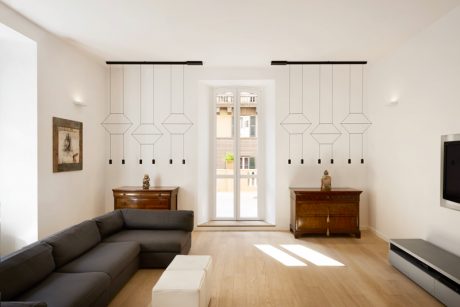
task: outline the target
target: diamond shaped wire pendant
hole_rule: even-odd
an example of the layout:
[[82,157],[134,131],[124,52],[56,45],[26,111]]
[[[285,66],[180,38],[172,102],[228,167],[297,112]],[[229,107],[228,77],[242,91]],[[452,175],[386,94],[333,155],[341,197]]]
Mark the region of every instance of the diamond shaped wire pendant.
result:
[[362,113],[350,113],[342,122],[341,124],[344,128],[349,134],[362,134],[367,131],[367,130],[372,124],[368,118]]
[[151,124],[141,124],[133,131],[132,135],[135,140],[141,145],[153,145],[161,138],[163,134],[154,124],[150,123]]
[[303,134],[311,125],[311,123],[306,116],[302,113],[291,113],[280,123],[283,128],[291,135],[292,134]]
[[337,129],[334,124],[330,123],[319,123],[315,128],[310,134],[319,144],[331,144],[335,143],[342,133]]
[[185,114],[181,113],[173,113],[168,116],[162,124],[168,132],[170,134],[184,134],[190,129],[193,124],[192,122]]
[[110,113],[101,124],[109,134],[124,134],[132,125],[132,123],[124,114],[120,113]]

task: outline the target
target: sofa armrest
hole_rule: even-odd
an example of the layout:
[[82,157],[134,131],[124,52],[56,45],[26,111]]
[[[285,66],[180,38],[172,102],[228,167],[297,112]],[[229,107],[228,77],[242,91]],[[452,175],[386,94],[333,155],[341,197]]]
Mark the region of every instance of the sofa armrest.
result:
[[192,211],[181,210],[177,211],[161,210],[128,209],[121,209],[125,227],[129,229],[144,229],[167,230],[182,230],[190,232],[193,230],[194,224],[194,212]]
[[47,307],[47,303],[43,302],[29,301],[2,301],[0,304],[1,307]]

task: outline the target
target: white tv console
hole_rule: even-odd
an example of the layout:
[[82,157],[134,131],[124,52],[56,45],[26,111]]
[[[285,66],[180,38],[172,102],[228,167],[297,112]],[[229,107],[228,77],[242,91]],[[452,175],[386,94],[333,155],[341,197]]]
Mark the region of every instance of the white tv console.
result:
[[419,285],[444,304],[448,306],[460,306],[460,257],[446,251],[426,241],[419,239],[391,239],[390,243],[389,260],[392,265]]

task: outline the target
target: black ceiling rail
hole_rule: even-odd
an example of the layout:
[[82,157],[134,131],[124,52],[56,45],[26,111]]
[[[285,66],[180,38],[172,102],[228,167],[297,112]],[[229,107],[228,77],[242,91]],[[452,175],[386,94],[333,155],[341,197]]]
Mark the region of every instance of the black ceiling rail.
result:
[[271,61],[271,65],[362,65],[367,64],[367,61],[284,61],[278,60],[276,61]]
[[106,64],[111,65],[203,65],[203,61],[106,61]]

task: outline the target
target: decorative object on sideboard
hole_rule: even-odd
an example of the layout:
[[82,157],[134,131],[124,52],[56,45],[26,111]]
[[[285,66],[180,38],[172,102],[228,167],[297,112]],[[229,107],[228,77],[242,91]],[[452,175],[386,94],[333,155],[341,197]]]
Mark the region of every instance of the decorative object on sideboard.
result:
[[83,123],[75,121],[54,117],[53,118],[53,172],[57,172],[82,170],[83,162]]
[[327,170],[326,171],[325,169],[324,174],[321,179],[321,191],[330,191],[331,189],[331,176],[329,176],[329,174]]
[[124,113],[124,84],[125,80],[124,75],[124,65],[122,65],[122,103],[121,110],[115,110],[118,112],[114,112],[112,104],[112,66],[109,66],[109,114],[104,120],[101,124],[109,134],[109,152],[110,156],[109,160],[109,164],[112,164],[112,136],[122,136],[122,164],[125,164],[125,140],[124,136],[125,134],[133,124],[130,120]]
[[145,174],[143,178],[143,188],[144,190],[148,190],[150,186],[150,179],[148,174]]
[[288,99],[289,107],[289,113],[283,120],[280,124],[286,131],[289,136],[289,141],[288,149],[289,147],[288,158],[288,164],[291,164],[291,142],[292,136],[300,136],[301,138],[302,153],[301,164],[303,164],[303,141],[304,135],[307,129],[311,126],[311,122],[309,120],[305,115],[303,111],[303,105],[304,101],[303,92],[303,66],[301,66],[302,72],[302,76],[301,80],[302,86],[302,92],[300,113],[298,112],[293,112],[291,97],[291,65],[288,68],[289,79],[288,77],[289,91]]
[[348,154],[348,164],[351,164],[351,157],[352,135],[356,135],[360,136],[361,142],[361,158],[360,160],[362,164],[364,163],[363,144],[364,140],[363,135],[369,128],[372,124],[365,114],[363,113],[364,103],[364,65],[361,65],[361,97],[360,101],[361,103],[357,106],[352,107],[352,74],[351,65],[349,65],[349,90],[348,88],[349,95],[348,99],[349,105],[349,113],[345,119],[341,123],[342,127],[347,131],[349,135],[348,146],[349,149]]

